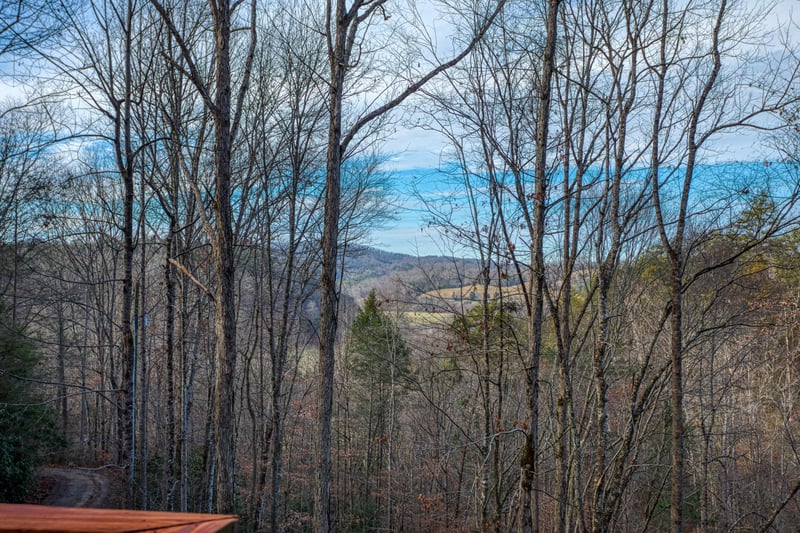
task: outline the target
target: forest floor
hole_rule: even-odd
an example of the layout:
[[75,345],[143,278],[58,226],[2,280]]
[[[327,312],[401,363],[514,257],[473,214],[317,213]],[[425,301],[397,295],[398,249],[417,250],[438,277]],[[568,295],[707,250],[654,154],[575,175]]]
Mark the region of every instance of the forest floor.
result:
[[96,469],[69,467],[44,467],[38,472],[37,477],[39,488],[35,497],[35,503],[51,506],[95,508],[117,508],[120,491],[115,488],[117,484],[113,473],[104,468]]

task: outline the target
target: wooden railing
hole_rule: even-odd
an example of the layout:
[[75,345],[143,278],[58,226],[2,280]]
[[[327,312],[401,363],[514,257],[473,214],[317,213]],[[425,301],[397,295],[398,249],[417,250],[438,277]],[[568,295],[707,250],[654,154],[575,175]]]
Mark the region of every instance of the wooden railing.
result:
[[38,505],[0,504],[0,531],[64,533],[121,533],[147,531],[163,533],[234,533],[236,529],[237,517],[233,515],[226,515],[99,509],[52,507]]

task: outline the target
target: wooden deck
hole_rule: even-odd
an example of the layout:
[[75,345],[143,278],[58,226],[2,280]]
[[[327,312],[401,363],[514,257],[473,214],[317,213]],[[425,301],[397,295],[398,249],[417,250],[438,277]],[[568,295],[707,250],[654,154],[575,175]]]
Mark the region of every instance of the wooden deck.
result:
[[28,532],[75,533],[130,533],[147,531],[162,533],[234,533],[237,517],[233,515],[226,515],[97,509],[53,507],[34,505],[0,504],[0,531]]

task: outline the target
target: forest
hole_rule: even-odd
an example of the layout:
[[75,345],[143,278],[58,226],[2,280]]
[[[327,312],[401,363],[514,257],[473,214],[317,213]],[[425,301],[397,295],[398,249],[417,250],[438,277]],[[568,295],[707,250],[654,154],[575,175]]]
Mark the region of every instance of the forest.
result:
[[[77,465],[114,473],[122,508],[237,514],[241,531],[598,531],[793,531],[800,519],[800,28],[784,3],[734,0],[0,0],[0,502],[28,501],[41,465]],[[416,258],[369,249],[377,230],[391,226],[399,189],[392,161],[405,148],[396,141],[404,131],[442,139],[433,188],[431,169],[420,169],[412,202],[420,208],[419,225],[439,245],[441,256]]]

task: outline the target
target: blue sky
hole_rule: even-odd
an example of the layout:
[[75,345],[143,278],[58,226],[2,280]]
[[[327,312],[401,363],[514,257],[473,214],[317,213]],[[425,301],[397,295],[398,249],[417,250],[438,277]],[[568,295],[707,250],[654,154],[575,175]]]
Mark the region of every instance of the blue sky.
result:
[[[395,190],[392,195],[390,209],[395,219],[372,232],[371,244],[387,250],[418,255],[438,255],[450,252],[442,248],[443,242],[434,228],[426,227],[431,217],[422,202],[415,195],[415,190],[424,197],[432,198],[445,195],[457,197],[461,191],[446,180],[444,175],[437,170],[447,161],[446,151],[447,143],[438,133],[422,129],[401,129],[390,138],[386,148],[393,155],[386,167],[394,176]],[[739,132],[716,140],[712,148],[712,161],[746,160],[759,161],[768,157],[768,151],[760,146],[752,132]],[[789,22],[800,14],[800,3],[796,0],[781,0],[775,3],[774,9],[765,24],[781,29],[790,29],[793,40],[800,32],[799,27]],[[22,87],[14,82],[13,77],[0,77],[0,98],[22,97]],[[440,23],[437,32],[441,44],[449,43],[446,24]],[[440,20],[432,14],[428,2],[420,2],[419,6],[425,11],[425,20]],[[13,63],[4,65],[6,69],[13,68]],[[777,31],[773,33],[777,40],[780,36]],[[755,0],[747,0],[748,5]]]
[[[392,182],[389,211],[394,218],[372,232],[370,245],[384,250],[418,256],[433,255],[449,255],[465,257],[475,255],[469,249],[451,248],[454,244],[430,224],[434,216],[425,204],[429,202],[441,208],[442,200],[447,200],[447,207],[453,206],[452,219],[460,224],[468,220],[467,213],[463,210],[464,188],[458,184],[458,177],[449,176],[440,169],[446,166],[441,163],[437,166],[413,168],[396,168],[391,172]],[[757,188],[769,178],[773,181],[773,192],[780,196],[780,190],[789,186],[778,181],[788,177],[790,181],[797,179],[797,171],[790,176],[775,166],[766,167],[762,159],[753,161],[719,161],[698,167],[693,188],[698,207],[702,205],[715,209],[714,204],[733,206],[742,197],[740,191],[756,192]],[[730,214],[735,216],[735,208]]]
[[[449,193],[457,197],[460,191],[445,179],[444,175],[437,170],[447,164],[447,143],[442,136],[432,131],[420,128],[412,129],[400,128],[388,141],[386,149],[393,154],[385,168],[394,176],[396,190],[392,197],[391,209],[396,219],[373,232],[371,244],[380,248],[397,252],[423,255],[448,253],[441,248],[442,241],[435,230],[426,226],[431,217],[414,193],[415,188],[423,195],[441,195]],[[764,144],[754,130],[742,130],[717,137],[707,145],[703,155],[705,164],[717,164],[727,162],[749,161],[758,164],[764,160],[774,158],[772,150]],[[763,22],[765,29],[771,29],[768,33],[776,45],[784,38],[800,43],[800,25],[794,22],[800,14],[800,3],[796,0],[778,0],[769,4],[771,10]],[[745,0],[745,6],[752,7],[760,4],[759,0]]]
[[[444,175],[439,172],[435,165],[425,167],[396,169],[390,170],[393,192],[390,196],[389,211],[394,220],[388,220],[384,227],[374,230],[371,235],[371,245],[389,251],[421,256],[430,255],[442,255],[443,251],[438,245],[437,233],[434,229],[426,227],[431,217],[417,194],[432,196],[441,193],[441,189],[447,186]],[[420,161],[428,158],[421,157]]]

